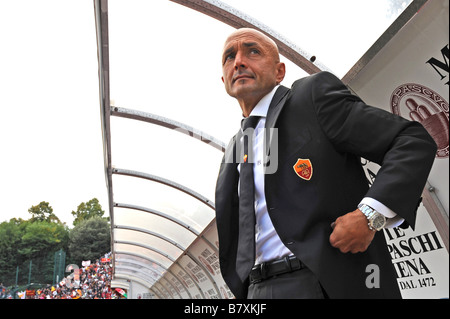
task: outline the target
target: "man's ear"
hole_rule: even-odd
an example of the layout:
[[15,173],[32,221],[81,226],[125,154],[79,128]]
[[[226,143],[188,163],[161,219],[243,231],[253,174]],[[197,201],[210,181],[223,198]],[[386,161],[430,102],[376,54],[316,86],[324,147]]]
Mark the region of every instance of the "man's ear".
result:
[[277,72],[276,81],[277,85],[281,83],[285,76],[286,72],[285,64],[283,62],[279,62],[277,65]]

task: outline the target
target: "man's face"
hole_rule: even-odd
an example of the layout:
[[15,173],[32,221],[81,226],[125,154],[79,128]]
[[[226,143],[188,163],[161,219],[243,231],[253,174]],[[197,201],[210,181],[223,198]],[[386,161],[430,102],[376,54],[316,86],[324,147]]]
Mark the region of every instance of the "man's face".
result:
[[279,58],[278,51],[275,44],[257,31],[246,29],[235,31],[227,40],[223,49],[222,63],[223,73],[222,80],[229,95],[248,104],[254,104],[253,108],[259,100],[267,94],[278,84],[283,80],[285,72],[284,64],[279,62]]

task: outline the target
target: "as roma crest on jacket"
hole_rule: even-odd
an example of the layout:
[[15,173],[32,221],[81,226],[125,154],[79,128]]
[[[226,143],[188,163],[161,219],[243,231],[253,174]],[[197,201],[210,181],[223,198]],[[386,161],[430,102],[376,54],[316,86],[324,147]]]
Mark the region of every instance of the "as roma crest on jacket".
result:
[[300,157],[294,165],[293,168],[296,174],[301,178],[308,181],[311,179],[313,173],[313,169],[311,161],[308,159],[302,159]]

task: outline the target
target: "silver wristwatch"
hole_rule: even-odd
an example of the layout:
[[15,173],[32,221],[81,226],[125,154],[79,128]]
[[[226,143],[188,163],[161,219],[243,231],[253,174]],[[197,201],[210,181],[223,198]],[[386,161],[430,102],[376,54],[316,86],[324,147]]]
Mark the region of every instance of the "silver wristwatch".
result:
[[365,215],[368,220],[368,225],[371,230],[378,231],[384,228],[384,227],[386,223],[386,217],[371,207],[365,204],[358,204],[358,209]]

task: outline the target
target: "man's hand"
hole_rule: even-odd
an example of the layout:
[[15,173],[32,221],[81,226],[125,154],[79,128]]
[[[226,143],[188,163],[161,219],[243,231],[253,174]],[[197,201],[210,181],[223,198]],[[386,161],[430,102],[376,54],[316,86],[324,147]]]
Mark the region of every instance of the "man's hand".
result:
[[331,234],[329,239],[332,246],[339,249],[343,253],[349,252],[354,253],[363,252],[367,250],[375,235],[376,231],[371,230],[368,226],[367,217],[358,209],[338,218],[332,224],[333,231]]

